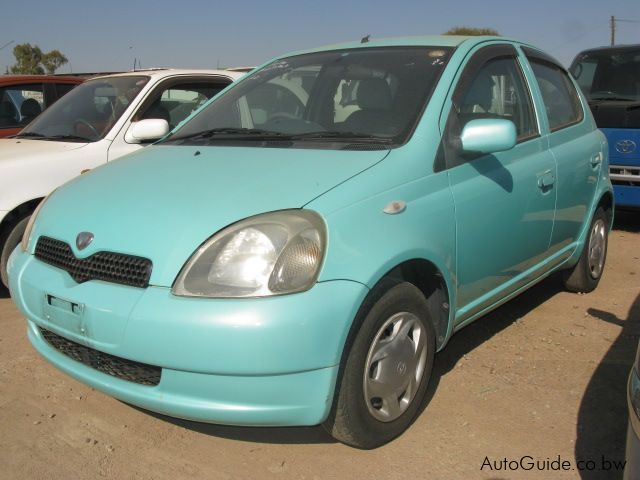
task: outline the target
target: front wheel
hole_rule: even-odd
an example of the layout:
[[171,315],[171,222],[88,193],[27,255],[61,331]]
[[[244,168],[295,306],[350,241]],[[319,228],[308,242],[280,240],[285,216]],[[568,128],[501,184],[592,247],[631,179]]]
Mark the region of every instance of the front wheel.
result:
[[427,301],[421,291],[410,283],[400,283],[388,289],[364,314],[364,319],[347,355],[339,381],[332,411],[324,426],[335,439],[358,448],[370,449],[383,445],[404,432],[414,420],[426,391],[434,359],[435,349],[435,339]]
[[608,245],[609,219],[603,208],[599,207],[596,211],[592,220],[588,234],[582,253],[578,262],[573,268],[565,271],[564,276],[564,284],[567,290],[580,293],[587,293],[593,291],[597,286],[603,274],[606,258]]

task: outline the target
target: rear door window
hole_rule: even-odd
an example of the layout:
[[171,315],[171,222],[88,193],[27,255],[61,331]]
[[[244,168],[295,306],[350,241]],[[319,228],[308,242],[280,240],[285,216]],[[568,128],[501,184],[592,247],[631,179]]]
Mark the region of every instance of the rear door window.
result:
[[540,89],[551,131],[556,131],[578,123],[584,118],[584,114],[578,93],[568,75],[563,69],[549,62],[532,58],[528,58]]

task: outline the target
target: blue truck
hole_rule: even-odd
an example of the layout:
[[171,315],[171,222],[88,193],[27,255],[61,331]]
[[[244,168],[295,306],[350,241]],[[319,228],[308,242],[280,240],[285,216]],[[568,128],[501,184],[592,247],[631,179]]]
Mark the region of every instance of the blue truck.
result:
[[573,61],[570,70],[587,98],[597,124],[607,137],[609,144],[610,177],[614,187],[616,207],[640,208],[640,44],[630,45],[596,48],[580,52]]

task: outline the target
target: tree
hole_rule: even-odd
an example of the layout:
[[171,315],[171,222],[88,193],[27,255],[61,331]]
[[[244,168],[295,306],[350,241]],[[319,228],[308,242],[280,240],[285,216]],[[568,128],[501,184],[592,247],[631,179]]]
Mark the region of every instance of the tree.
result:
[[53,74],[61,66],[69,62],[68,60],[59,50],[55,49],[43,55],[41,62],[45,69],[47,74]]
[[55,73],[55,70],[68,62],[67,58],[59,51],[55,50],[45,53],[36,45],[26,43],[17,45],[13,50],[14,57],[16,58],[16,63],[10,67],[10,72],[14,74],[42,74],[46,73],[51,74]]
[[491,28],[479,28],[464,26],[457,26],[450,29],[443,34],[445,35],[452,35],[475,36],[482,36],[484,35],[497,36],[501,35],[495,29]]

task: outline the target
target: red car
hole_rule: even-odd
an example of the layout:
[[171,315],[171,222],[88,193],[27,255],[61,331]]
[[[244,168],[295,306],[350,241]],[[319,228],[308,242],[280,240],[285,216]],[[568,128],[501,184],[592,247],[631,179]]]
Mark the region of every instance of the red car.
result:
[[85,80],[83,77],[47,75],[0,75],[0,138],[15,134],[63,95]]

